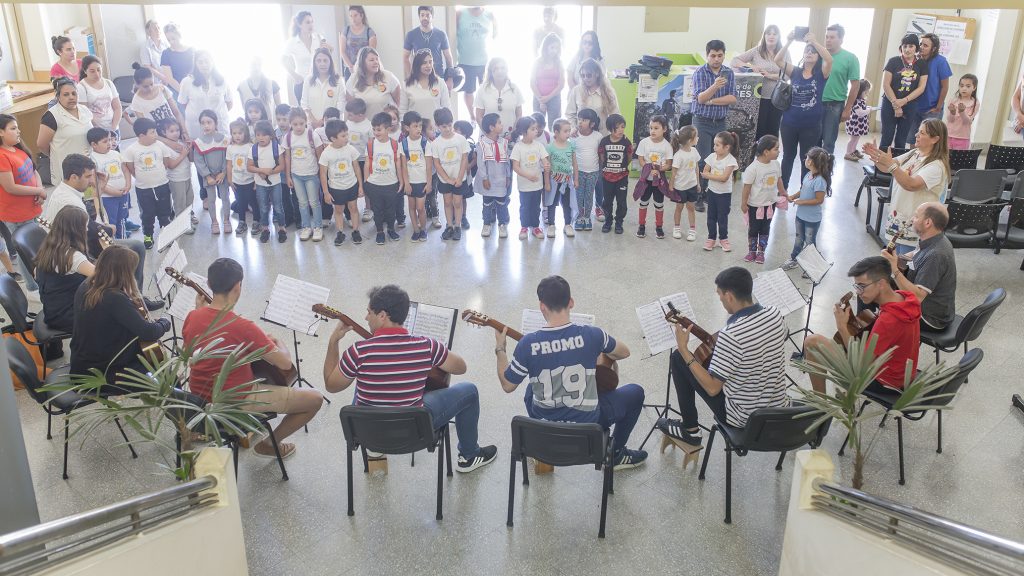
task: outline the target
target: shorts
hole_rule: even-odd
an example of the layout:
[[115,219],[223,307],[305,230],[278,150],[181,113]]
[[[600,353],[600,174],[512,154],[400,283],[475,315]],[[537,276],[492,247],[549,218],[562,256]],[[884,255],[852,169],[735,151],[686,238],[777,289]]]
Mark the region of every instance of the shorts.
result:
[[439,193],[444,194],[451,194],[459,196],[469,196],[473,188],[469,185],[468,179],[461,184],[457,185],[453,185],[443,182],[439,182],[437,188]]
[[253,403],[247,409],[262,412],[273,412],[286,414],[291,412],[290,407],[293,393],[296,392],[296,388],[272,385],[264,383],[254,387],[246,399]]
[[347,189],[341,190],[329,187],[328,185],[328,190],[332,199],[332,204],[336,206],[344,206],[349,202],[353,202],[357,200],[358,196],[358,183]]
[[415,198],[424,198],[426,195],[425,189],[426,185],[426,181],[422,183],[411,183],[412,192],[410,197]]
[[459,64],[458,67],[462,69],[465,77],[465,80],[460,91],[468,93],[472,93],[476,91],[477,85],[483,83],[485,71],[485,65],[471,65]]
[[680,199],[679,203],[693,203],[698,201],[699,197],[699,188],[695,186],[685,190],[679,190],[674,188]]

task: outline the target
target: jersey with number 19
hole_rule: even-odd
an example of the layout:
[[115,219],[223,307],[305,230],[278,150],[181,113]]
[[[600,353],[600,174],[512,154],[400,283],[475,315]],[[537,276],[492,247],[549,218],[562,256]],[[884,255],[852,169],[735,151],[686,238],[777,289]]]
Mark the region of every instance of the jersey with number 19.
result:
[[517,345],[505,374],[506,380],[517,385],[529,376],[529,387],[525,393],[532,398],[533,410],[537,416],[546,420],[591,423],[599,420],[596,368],[599,355],[613,351],[617,342],[598,327],[567,324],[559,327],[546,327],[524,336]]

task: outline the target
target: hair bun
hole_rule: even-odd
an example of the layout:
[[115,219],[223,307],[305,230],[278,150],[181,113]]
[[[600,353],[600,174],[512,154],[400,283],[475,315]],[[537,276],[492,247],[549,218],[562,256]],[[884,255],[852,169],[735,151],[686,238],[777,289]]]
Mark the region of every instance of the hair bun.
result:
[[137,70],[141,68],[142,67],[139,62],[134,62],[130,65],[133,70]]

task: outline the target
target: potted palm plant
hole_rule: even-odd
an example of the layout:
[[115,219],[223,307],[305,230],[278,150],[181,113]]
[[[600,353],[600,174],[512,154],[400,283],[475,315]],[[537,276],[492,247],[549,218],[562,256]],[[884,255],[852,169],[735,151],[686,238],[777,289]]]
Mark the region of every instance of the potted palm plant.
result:
[[[809,430],[830,418],[845,427],[849,435],[849,443],[854,451],[854,469],[852,484],[855,489],[862,489],[864,464],[879,435],[877,431],[866,444],[863,427],[864,422],[886,413],[885,409],[871,402],[861,413],[857,407],[867,399],[864,392],[871,382],[875,380],[892,354],[891,348],[876,356],[877,335],[869,335],[866,345],[861,337],[853,339],[845,350],[838,344],[831,341],[817,350],[815,359],[803,358],[792,363],[804,373],[819,375],[835,384],[834,394],[816,392],[811,389],[796,387],[805,404],[816,409],[798,417],[814,418]],[[903,392],[888,413],[895,416],[924,409],[948,409],[949,405],[932,407],[929,402],[949,395],[936,392],[957,375],[957,366],[947,367],[942,362],[914,373],[908,360],[904,380]]]

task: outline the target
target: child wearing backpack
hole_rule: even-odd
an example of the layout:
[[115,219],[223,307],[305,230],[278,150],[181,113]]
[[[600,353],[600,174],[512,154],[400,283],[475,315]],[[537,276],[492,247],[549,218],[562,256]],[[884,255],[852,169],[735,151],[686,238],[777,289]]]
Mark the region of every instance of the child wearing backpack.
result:
[[422,131],[423,119],[416,111],[408,111],[402,119],[403,130],[407,134],[399,141],[405,158],[404,194],[408,199],[408,210],[413,230],[411,242],[426,242],[426,219],[425,200],[432,187],[433,164],[425,159],[428,142]]
[[365,194],[372,207],[372,213],[376,231],[376,244],[384,245],[386,238],[397,242],[401,237],[395,230],[396,220],[395,205],[400,199],[399,191],[403,189],[404,159],[397,142],[388,136],[391,129],[391,116],[385,112],[380,112],[372,117],[373,138],[367,142],[366,163],[366,177],[364,185]]
[[259,242],[268,243],[271,232],[270,210],[273,205],[273,223],[276,227],[278,242],[282,243],[288,240],[284,225],[284,205],[281,186],[281,173],[284,167],[281,161],[279,144],[274,132],[274,127],[267,121],[258,121],[255,126],[256,141],[252,146],[247,163],[248,172],[255,174],[255,185],[260,211],[260,221],[263,225]]
[[298,202],[300,225],[299,240],[319,242],[323,240],[322,213],[320,201],[320,183],[317,159],[323,148],[323,142],[307,124],[306,112],[298,108],[293,108],[289,114],[290,129],[281,139],[280,146],[286,153],[283,158],[287,185],[295,191]]

